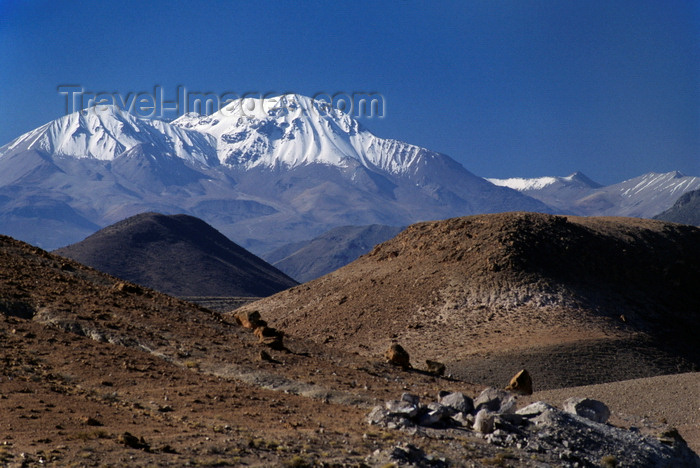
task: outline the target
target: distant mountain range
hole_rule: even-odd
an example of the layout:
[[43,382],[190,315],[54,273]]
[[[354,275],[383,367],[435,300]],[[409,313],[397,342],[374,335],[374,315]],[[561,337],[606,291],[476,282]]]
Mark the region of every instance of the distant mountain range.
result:
[[541,201],[563,213],[591,216],[625,216],[650,218],[669,208],[683,194],[689,191],[700,189],[700,177],[686,176],[679,172],[675,171],[667,173],[650,173],[609,186],[603,186],[593,181],[578,171],[567,177],[546,177],[526,179],[519,178],[503,179],[486,179],[497,185],[512,188]]
[[654,217],[656,219],[691,225],[700,226],[700,190],[695,190],[693,191],[684,193],[676,202],[672,207]]
[[700,187],[700,180],[674,175],[649,175],[604,188],[583,177],[553,178],[554,183],[516,186],[504,181],[488,181],[475,175],[448,156],[406,143],[377,137],[350,116],[312,99],[295,94],[273,98],[237,100],[208,117],[189,113],[172,122],[141,119],[106,105],[67,115],[23,135],[0,148],[0,232],[48,249],[75,243],[103,227],[142,212],[183,213],[199,217],[239,245],[259,255],[296,242],[306,241],[338,226],[379,224],[401,226],[421,221],[484,213],[523,211],[642,216],[653,216],[670,207],[682,193]]
[[78,243],[56,250],[56,254],[67,257],[106,273],[169,294],[179,296],[267,296],[298,284],[280,271],[234,243],[200,219],[185,215],[164,215],[156,213],[143,213],[124,220],[101,230]]
[[104,106],[68,115],[28,133],[0,148],[0,225],[3,233],[49,249],[73,243],[103,227],[141,212],[184,213],[200,217],[240,245],[261,254],[292,242],[307,240],[337,226],[378,224],[406,225],[416,221],[475,213],[517,210],[552,211],[546,204],[508,188],[498,187],[473,174],[448,156],[399,141],[378,138],[349,116],[307,97],[290,95],[276,98],[234,101],[213,116],[185,115],[171,123],[140,119],[112,107]]
[[309,241],[290,244],[267,254],[263,258],[299,282],[307,282],[329,273],[350,263],[359,257],[371,251],[374,246],[392,238],[405,228],[401,227],[378,225],[368,226],[344,226],[333,229]]

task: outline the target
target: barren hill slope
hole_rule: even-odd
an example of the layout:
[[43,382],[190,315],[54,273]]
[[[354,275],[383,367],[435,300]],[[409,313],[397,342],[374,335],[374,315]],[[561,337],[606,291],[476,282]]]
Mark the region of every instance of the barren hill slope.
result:
[[[409,390],[424,401],[434,400],[438,391],[460,391],[474,398],[482,389],[465,382],[400,368],[305,340],[285,337],[285,349],[263,349],[251,332],[206,309],[121,280],[15,240],[0,235],[0,410],[3,431],[0,435],[0,463],[4,466],[266,466],[386,466],[385,457],[406,453],[430,455],[421,466],[492,466],[508,454],[508,466],[525,467],[537,462],[555,467],[566,452],[559,439],[552,439],[555,449],[534,454],[529,447],[493,445],[467,427],[405,431],[368,425],[366,417],[370,408]],[[647,436],[643,448],[652,448],[665,460],[698,460],[681,441],[669,449]],[[577,425],[562,425],[552,430],[577,431]],[[617,431],[616,441],[632,431]],[[628,455],[628,445],[614,445]],[[645,423],[644,430],[659,431]],[[597,450],[584,455],[597,458]],[[640,447],[637,456],[648,456]],[[575,440],[585,435],[575,432]]]
[[656,221],[627,218],[585,218],[526,213],[504,213],[415,224],[351,264],[328,275],[247,306],[288,332],[370,355],[381,354],[391,341],[401,342],[419,367],[425,359],[446,361],[451,372],[484,383],[497,384],[524,365],[539,377],[539,388],[568,386],[648,376],[693,369],[700,363],[700,351],[695,336],[700,324],[700,229]]
[[[375,449],[391,448],[395,439],[362,439],[368,427],[363,420],[371,404],[399,395],[407,385],[420,395],[433,395],[437,379],[418,373],[406,373],[391,366],[293,339],[285,340],[287,350],[269,350],[270,360],[260,360],[261,346],[251,332],[203,308],[115,278],[11,238],[0,236],[0,411],[3,431],[0,435],[0,466],[70,465],[171,466],[304,466],[322,463],[357,465]],[[465,383],[440,379],[440,388],[464,391],[474,395],[480,388]],[[474,452],[474,456],[493,456],[495,450],[487,446]],[[125,431],[137,437],[132,445],[123,443]],[[407,441],[424,446],[427,442],[405,435]]]
[[75,260],[118,277],[173,295],[182,296],[266,296],[298,284],[279,270],[231,241],[202,220],[188,215],[165,215],[157,213],[142,213],[106,227],[78,243],[59,249],[55,253]]

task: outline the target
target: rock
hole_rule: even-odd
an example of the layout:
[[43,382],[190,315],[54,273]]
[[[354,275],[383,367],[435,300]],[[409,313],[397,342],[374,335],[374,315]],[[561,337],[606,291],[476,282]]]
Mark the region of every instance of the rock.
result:
[[459,412],[452,415],[451,418],[453,422],[457,425],[464,427],[472,427],[474,423],[474,417],[473,415]]
[[259,338],[259,343],[267,346],[274,349],[283,349],[283,333],[273,328],[265,326],[260,326],[254,329],[255,336]]
[[474,404],[471,398],[466,396],[460,392],[454,392],[441,397],[438,402],[443,405],[449,409],[453,414],[460,412],[468,414],[472,412],[474,408]]
[[[521,456],[531,458],[536,454],[537,460],[542,461],[532,466],[561,466],[576,467],[611,466],[615,463],[627,466],[662,467],[700,467],[700,458],[692,452],[677,431],[670,429],[658,436],[646,435],[637,428],[625,429],[597,422],[585,417],[558,409],[542,402],[536,402],[514,413],[509,403],[515,401],[514,397],[504,390],[488,389],[480,396],[483,406],[490,404],[502,411],[504,402],[511,411],[496,413],[482,407],[474,416],[460,412],[450,415],[453,409],[435,402],[418,407],[416,395],[404,394],[401,400],[387,402],[386,407],[376,406],[367,417],[369,424],[378,424],[389,429],[408,429],[409,434],[417,434],[419,429],[416,425],[432,427],[421,431],[424,435],[435,431],[436,439],[442,439],[440,428],[472,427],[487,443],[497,447],[517,448],[521,453],[515,457],[525,466],[527,460]],[[412,450],[401,449],[380,460],[377,456],[388,453],[378,449],[371,458],[372,466],[393,462],[401,466],[434,466],[428,462],[435,461],[435,457],[427,456],[422,460],[405,458]],[[569,399],[568,403],[581,413],[603,403],[585,399]],[[466,434],[466,430],[448,432],[450,439],[462,433]],[[441,400],[451,394],[440,394]],[[414,416],[416,407],[419,413]]]
[[367,416],[367,422],[372,425],[383,425],[389,415],[389,411],[383,407],[378,405],[373,408]]
[[128,432],[124,432],[124,433],[118,436],[117,441],[118,442],[128,447],[145,450],[149,450],[150,448],[149,444],[144,441],[143,437],[139,438],[135,436]]
[[645,467],[700,467],[700,457],[693,453],[682,440],[672,445],[667,445],[653,437],[639,432],[595,422],[587,418],[577,416],[568,412],[553,408],[544,412],[531,421],[535,424],[528,425],[528,434],[527,446],[538,446],[538,451],[557,455],[561,460],[576,461],[582,466],[601,466],[601,459],[609,460],[608,467],[624,460],[624,466]]
[[598,423],[606,423],[610,415],[610,410],[605,404],[597,400],[586,398],[577,398],[573,397],[566,400],[563,405],[564,411],[581,416]]
[[[410,419],[405,414],[399,413],[393,413],[385,407],[379,406],[375,406],[368,415],[366,419],[369,424],[376,425],[393,429],[409,428],[414,426]],[[416,414],[418,412],[416,408]]]
[[102,426],[102,423],[96,419],[91,417],[86,416],[81,418],[81,422],[86,425],[91,426]]
[[264,350],[260,350],[259,355],[259,359],[262,361],[271,362],[274,360],[273,359],[270,354],[266,351]]
[[527,418],[535,417],[545,412],[545,411],[554,410],[555,408],[548,404],[542,401],[538,401],[531,404],[521,409],[516,411],[516,414],[520,415]]
[[483,434],[490,434],[494,429],[494,414],[486,409],[481,409],[476,414],[474,423],[473,428],[474,430]]
[[259,327],[267,326],[267,323],[261,318],[260,313],[256,310],[252,311],[242,310],[244,311],[239,311],[234,314],[234,318],[237,323],[243,327],[254,330]]
[[519,426],[523,424],[525,420],[524,416],[519,415],[514,413],[503,413],[501,414],[496,414],[494,417],[494,426],[497,430],[499,429],[504,430],[510,432],[516,432]]
[[385,403],[386,410],[387,409],[391,415],[397,415],[409,418],[415,417],[419,412],[419,407],[409,402],[401,400],[390,400]]
[[372,466],[396,466],[419,467],[428,467],[441,468],[449,466],[444,458],[438,458],[428,455],[426,456],[425,452],[419,448],[409,443],[402,443],[390,449],[386,450],[377,449],[370,455],[366,457],[365,461]]
[[474,406],[476,411],[483,409],[498,413],[510,413],[515,412],[516,404],[515,397],[509,392],[505,390],[489,387],[482,392],[474,401]]
[[402,346],[396,343],[392,343],[388,350],[385,353],[385,357],[388,362],[394,365],[399,366],[405,369],[411,368],[410,359],[409,355]]
[[143,289],[139,286],[131,283],[123,282],[116,282],[112,288],[113,290],[124,293],[131,294],[139,294],[143,293]]
[[441,376],[445,375],[446,368],[445,364],[435,361],[429,360],[424,361],[426,362],[428,372]]
[[417,406],[420,404],[420,400],[419,396],[413,394],[407,393],[403,393],[401,396],[401,400],[409,403],[415,406]]
[[510,381],[508,385],[505,389],[517,394],[524,395],[530,395],[533,393],[533,389],[532,380],[530,375],[527,370],[523,369],[514,376]]
[[444,406],[438,403],[430,402],[422,411],[418,420],[418,424],[422,426],[431,426],[435,425],[448,418],[449,418],[450,414],[449,410]]
[[438,400],[439,400],[445,396],[451,393],[453,393],[448,391],[443,390],[439,390],[441,391],[438,391]]

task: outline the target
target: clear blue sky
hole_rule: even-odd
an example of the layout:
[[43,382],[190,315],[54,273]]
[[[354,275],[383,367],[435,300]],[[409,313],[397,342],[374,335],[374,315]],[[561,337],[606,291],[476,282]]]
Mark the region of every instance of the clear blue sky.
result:
[[197,91],[226,92],[295,92],[303,94],[374,91],[386,98],[386,117],[363,119],[363,124],[379,136],[399,139],[451,155],[476,174],[489,177],[565,175],[578,169],[604,184],[650,172],[676,170],[700,176],[700,3],[696,0],[479,1],[433,2],[400,1],[382,2],[103,1],[0,0],[0,145],[65,113],[65,98],[55,90],[61,84],[77,84],[90,91],[129,92],[151,91],[156,84],[173,97],[178,84]]

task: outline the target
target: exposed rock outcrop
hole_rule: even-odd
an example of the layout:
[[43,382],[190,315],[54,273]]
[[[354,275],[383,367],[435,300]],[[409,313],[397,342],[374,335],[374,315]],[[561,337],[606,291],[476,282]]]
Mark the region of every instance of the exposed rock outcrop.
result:
[[437,361],[429,360],[429,358],[426,362],[428,372],[441,376],[445,375],[446,368],[445,364],[442,363]]
[[[637,428],[626,429],[605,424],[610,412],[603,402],[587,399],[569,399],[563,411],[543,402],[535,402],[515,412],[515,397],[504,390],[487,389],[474,401],[476,408],[472,407],[468,412],[458,411],[455,407],[435,402],[421,404],[416,396],[404,394],[401,400],[387,402],[385,406],[376,406],[367,417],[368,423],[394,429],[416,431],[450,431],[452,437],[464,437],[468,434],[483,438],[490,444],[520,452],[515,458],[524,459],[530,456],[547,462],[546,467],[555,462],[559,466],[597,467],[607,462],[608,466],[681,467],[700,467],[700,458],[690,450],[677,431],[670,429],[655,437],[644,434]],[[458,399],[458,393],[441,396],[441,402]],[[411,464],[407,466],[432,466],[425,464]],[[465,433],[465,429],[474,431]]]
[[506,387],[505,389],[521,395],[530,395],[533,393],[533,389],[532,380],[530,375],[526,369],[523,369],[514,376]]
[[254,330],[255,329],[262,326],[267,326],[267,322],[262,319],[259,312],[256,310],[249,311],[247,310],[238,311],[234,314],[234,318],[237,323],[243,327]]
[[385,353],[385,357],[388,362],[394,365],[407,369],[412,367],[410,363],[410,357],[407,351],[400,345],[396,343],[392,343]]

